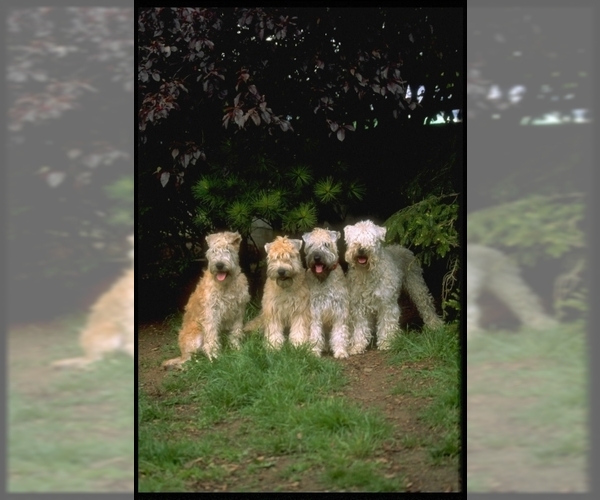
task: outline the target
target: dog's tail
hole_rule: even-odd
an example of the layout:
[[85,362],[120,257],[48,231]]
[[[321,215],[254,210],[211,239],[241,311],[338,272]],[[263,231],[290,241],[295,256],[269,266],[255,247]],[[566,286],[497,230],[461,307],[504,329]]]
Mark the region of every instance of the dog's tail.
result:
[[438,315],[435,309],[434,301],[428,287],[423,278],[423,271],[418,260],[411,251],[403,247],[397,246],[392,246],[390,250],[394,258],[402,271],[402,288],[407,291],[411,299],[416,306],[425,325],[431,328],[439,328],[444,324],[442,319]]
[[264,322],[263,317],[261,313],[260,312],[257,316],[248,322],[243,326],[243,331],[248,332],[265,329],[264,328]]

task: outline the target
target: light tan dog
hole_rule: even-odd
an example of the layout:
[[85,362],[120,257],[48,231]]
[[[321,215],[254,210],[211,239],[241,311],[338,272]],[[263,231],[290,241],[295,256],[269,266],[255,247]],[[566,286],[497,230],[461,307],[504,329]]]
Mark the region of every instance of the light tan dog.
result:
[[247,331],[261,327],[265,329],[265,336],[270,347],[277,349],[281,347],[285,340],[284,333],[285,328],[290,328],[289,341],[296,346],[309,341],[310,317],[310,295],[300,255],[302,241],[279,236],[272,242],[265,245],[267,253],[267,276],[262,301],[262,312],[243,328]]
[[207,253],[208,267],[186,305],[181,329],[179,333],[179,345],[181,356],[163,362],[162,366],[166,368],[172,366],[179,367],[190,359],[193,353],[202,349],[209,359],[215,358],[220,350],[219,333],[223,330],[230,330],[230,342],[234,348],[239,348],[245,309],[250,299],[247,279],[240,269],[238,256],[241,239],[240,233],[222,232],[205,237],[209,247]]
[[[132,265],[115,284],[104,294],[98,300],[92,307],[87,324],[80,336],[80,344],[84,352],[84,356],[80,357],[60,360],[52,363],[52,367],[73,367],[82,368],[103,358],[104,354],[113,351],[122,350],[134,357],[134,270]],[[134,240],[133,235],[128,238],[132,248],[129,255],[133,263],[134,252],[133,247]]]

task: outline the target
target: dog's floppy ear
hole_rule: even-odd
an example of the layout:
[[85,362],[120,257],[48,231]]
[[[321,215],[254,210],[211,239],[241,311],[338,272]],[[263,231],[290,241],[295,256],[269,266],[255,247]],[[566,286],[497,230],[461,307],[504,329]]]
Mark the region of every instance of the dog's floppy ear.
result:
[[379,226],[375,226],[377,230],[377,238],[383,242],[385,241],[386,231],[387,233],[387,228]]
[[266,252],[268,253],[270,248],[271,247],[273,242],[268,242],[270,243],[266,243],[264,247]]
[[241,243],[241,235],[237,232],[226,232],[225,234],[229,243],[230,244],[235,247],[239,249],[239,247]]
[[349,225],[344,227],[344,236],[346,240],[351,239],[352,236],[355,232],[355,228],[353,225]]
[[302,240],[294,239],[289,239],[289,240],[294,246],[297,250],[298,251],[300,251],[302,247],[303,242]]

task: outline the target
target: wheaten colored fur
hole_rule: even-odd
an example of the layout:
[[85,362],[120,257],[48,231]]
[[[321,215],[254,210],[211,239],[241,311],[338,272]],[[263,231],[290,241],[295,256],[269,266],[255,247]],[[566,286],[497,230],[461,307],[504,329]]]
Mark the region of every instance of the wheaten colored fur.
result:
[[179,345],[181,356],[163,362],[162,366],[166,368],[171,366],[180,367],[191,358],[192,354],[201,348],[210,360],[217,356],[220,348],[219,335],[220,331],[230,331],[230,342],[235,349],[239,347],[242,334],[243,319],[246,306],[250,299],[247,279],[240,269],[238,256],[241,237],[238,233],[224,232],[210,235],[206,237],[209,247],[207,252],[208,266],[186,306],[181,329],[179,333]]
[[418,261],[412,252],[406,248],[396,245],[390,245],[386,247],[392,255],[396,263],[402,271],[402,288],[406,291],[416,307],[425,325],[430,328],[439,328],[444,324],[442,320],[436,312],[433,298],[423,278],[423,271]]
[[248,330],[260,327],[264,328],[266,340],[269,346],[276,349],[281,347],[285,339],[284,332],[285,328],[290,328],[289,341],[296,346],[309,341],[310,313],[310,303],[308,286],[305,277],[305,273],[300,256],[302,241],[279,236],[272,242],[265,245],[267,253],[267,276],[262,301],[262,310],[259,316],[243,328]]
[[316,354],[320,356],[325,347],[325,329],[330,330],[329,344],[335,358],[347,358],[348,354],[349,335],[348,331],[349,309],[349,298],[345,276],[338,262],[337,240],[341,237],[339,232],[316,228],[312,232],[304,234],[306,261],[308,268],[306,272],[306,279],[310,293],[310,310],[311,314],[310,341]]
[[427,326],[437,327],[443,324],[435,311],[432,298],[422,276],[422,271],[412,252],[398,245],[384,246],[386,228],[378,226],[368,220],[344,228],[345,239],[347,246],[345,258],[349,266],[347,277],[350,297],[350,315],[351,343],[350,354],[358,354],[364,352],[372,336],[372,329],[376,324],[377,338],[377,348],[388,349],[394,333],[399,330],[400,309],[398,305],[398,299],[403,285],[417,307]]
[[[107,352],[122,350],[134,357],[134,270],[132,265],[115,283],[92,307],[86,326],[80,336],[80,344],[84,352],[84,356],[56,361],[51,365],[58,368],[67,367],[83,368],[94,362],[101,360]],[[129,256],[133,262],[134,252],[133,248],[134,238],[130,235],[129,240],[132,247]]]

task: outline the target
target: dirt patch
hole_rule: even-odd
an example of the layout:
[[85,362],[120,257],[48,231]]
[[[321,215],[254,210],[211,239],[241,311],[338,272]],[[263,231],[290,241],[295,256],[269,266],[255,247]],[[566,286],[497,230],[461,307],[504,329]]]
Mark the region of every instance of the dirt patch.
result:
[[[406,477],[408,491],[460,491],[459,473],[454,466],[442,465],[433,467],[426,450],[418,446],[402,446],[403,439],[408,435],[417,439],[431,434],[431,430],[417,417],[418,411],[430,402],[423,398],[415,398],[405,394],[393,395],[390,391],[405,380],[407,384],[415,384],[406,375],[408,366],[389,366],[386,354],[380,351],[370,350],[364,354],[339,361],[343,366],[349,383],[340,394],[366,408],[375,408],[383,414],[393,427],[393,436],[372,459],[385,477]],[[286,481],[281,479],[281,473],[294,463],[294,458],[289,456],[264,457],[256,464],[256,457],[240,464],[212,464],[228,470],[227,481],[213,484],[205,482],[193,486],[199,491],[272,491],[325,491],[322,485],[312,478],[318,477],[319,471],[314,467],[292,475],[293,479]],[[139,382],[149,396],[158,396],[162,393],[161,384],[166,372],[160,368],[160,364],[166,357],[162,348],[163,344],[173,342],[173,338],[165,335],[166,328],[159,324],[149,324],[138,327],[138,352]],[[225,424],[229,426],[232,440],[237,435],[244,436],[239,424],[232,422]]]
[[161,393],[161,385],[166,372],[160,365],[166,358],[162,350],[162,346],[173,341],[173,337],[165,334],[165,328],[158,324],[147,324],[138,327],[138,336],[137,340],[138,352],[138,381],[139,385],[150,397],[155,396]]
[[411,385],[415,382],[406,380],[406,369],[411,368],[426,368],[426,365],[408,364],[400,366],[393,366],[388,363],[386,354],[376,350],[368,350],[366,353],[340,361],[345,365],[346,375],[350,382],[343,392],[346,397],[357,402],[364,408],[377,408],[393,426],[394,431],[392,443],[384,446],[376,459],[388,474],[400,473],[407,479],[408,491],[422,492],[433,491],[459,491],[459,474],[455,469],[447,466],[431,466],[427,450],[417,447],[406,447],[401,444],[402,437],[409,436],[419,439],[431,434],[431,430],[418,419],[418,412],[429,403],[428,398],[417,398],[403,394],[395,395],[390,393],[391,389],[405,381]]

